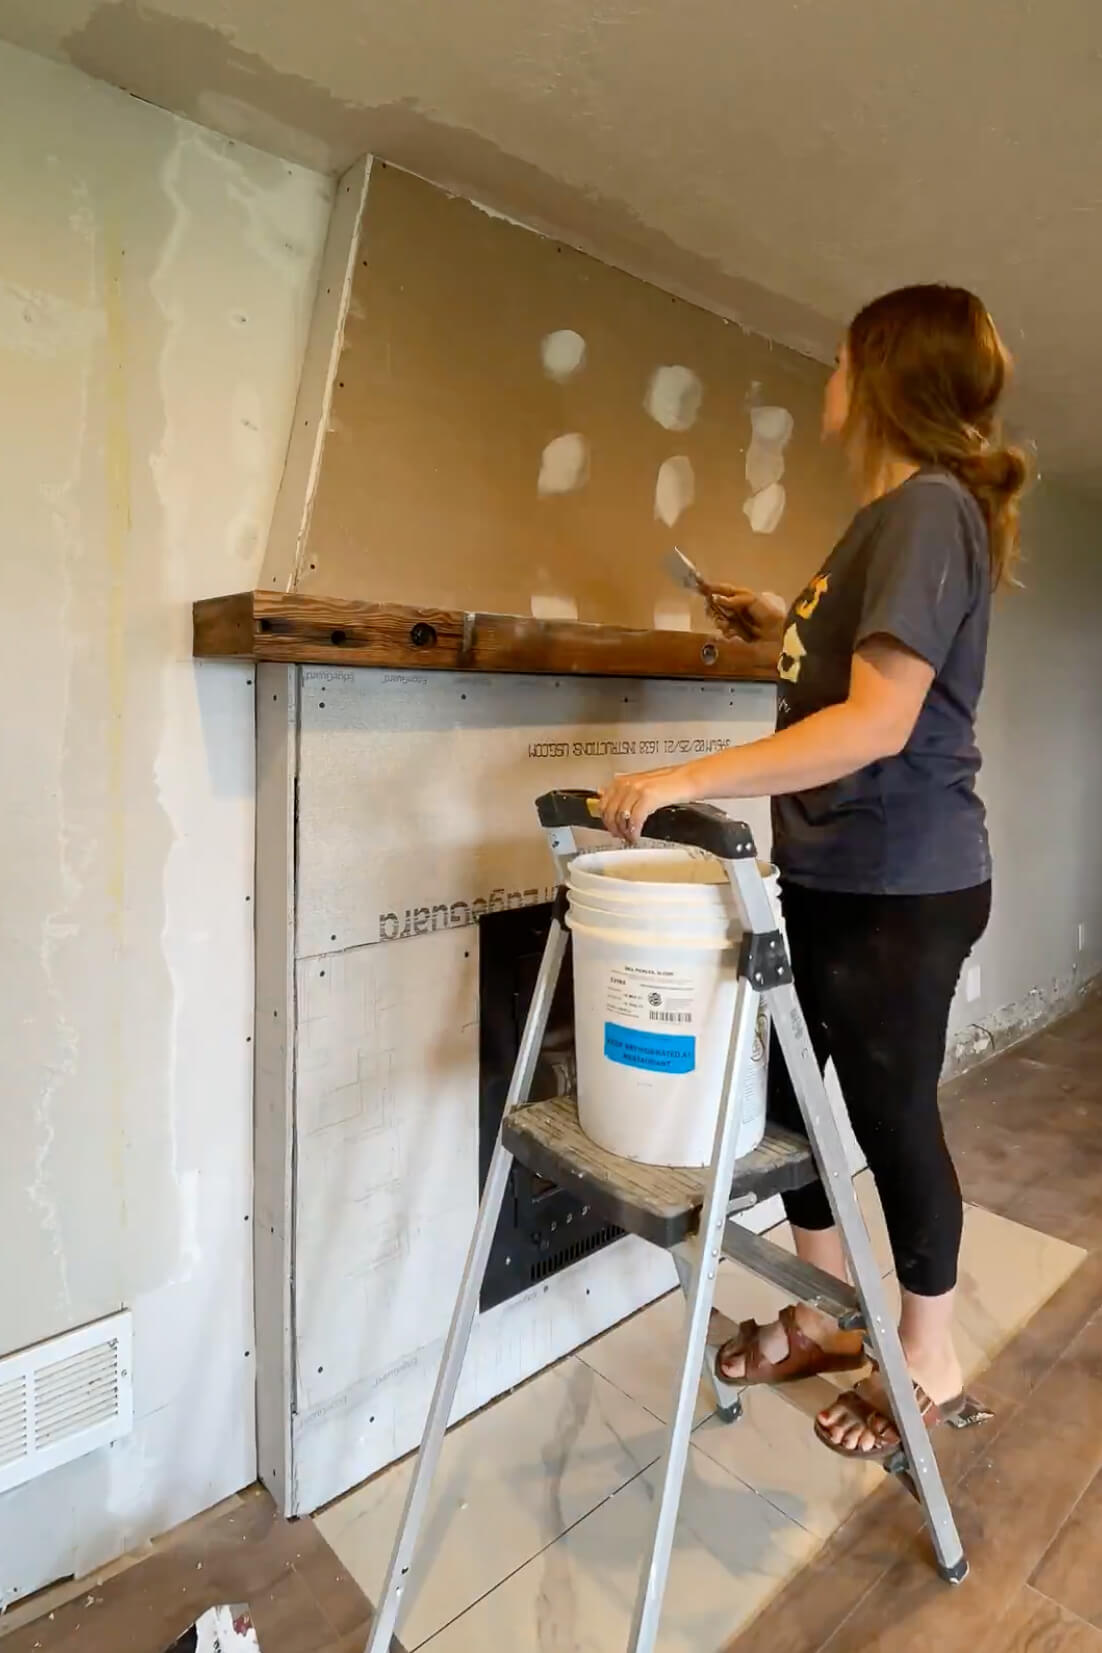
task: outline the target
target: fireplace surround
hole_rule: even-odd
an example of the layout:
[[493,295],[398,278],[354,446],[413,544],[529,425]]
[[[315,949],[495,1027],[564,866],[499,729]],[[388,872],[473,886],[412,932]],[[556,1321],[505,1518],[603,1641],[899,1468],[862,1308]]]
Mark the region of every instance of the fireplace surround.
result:
[[[760,659],[709,637],[391,608],[271,595],[199,606],[196,652],[253,662],[257,697],[257,939],[254,1217],[258,1431],[262,1478],[288,1515],[308,1513],[412,1450],[420,1436],[544,933],[554,869],[533,801],[554,786],[601,788],[618,768],[649,767],[759,736],[773,725],[775,690]],[[465,1416],[598,1335],[675,1285],[669,1258],[594,1221],[570,1196],[518,1175],[473,1333],[454,1417]],[[565,978],[535,1088],[571,1086],[570,977]],[[768,840],[768,808],[756,802],[744,811],[764,847]]]

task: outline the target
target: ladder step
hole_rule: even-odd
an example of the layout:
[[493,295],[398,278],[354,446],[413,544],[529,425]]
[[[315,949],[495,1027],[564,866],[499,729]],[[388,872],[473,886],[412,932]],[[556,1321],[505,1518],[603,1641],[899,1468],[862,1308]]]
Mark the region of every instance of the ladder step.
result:
[[733,1222],[726,1224],[723,1245],[724,1254],[758,1276],[768,1280],[790,1296],[836,1318],[845,1329],[860,1330],[864,1327],[863,1316],[855,1290],[814,1265],[806,1263],[768,1239],[752,1233]]
[[[695,1232],[707,1192],[710,1170],[650,1166],[620,1158],[597,1146],[581,1129],[575,1099],[561,1096],[515,1108],[504,1120],[502,1142],[523,1166],[579,1197],[605,1220],[668,1250]],[[792,1191],[816,1180],[815,1164],[807,1140],[771,1125],[758,1148],[735,1163],[730,1200],[747,1207],[778,1193]]]

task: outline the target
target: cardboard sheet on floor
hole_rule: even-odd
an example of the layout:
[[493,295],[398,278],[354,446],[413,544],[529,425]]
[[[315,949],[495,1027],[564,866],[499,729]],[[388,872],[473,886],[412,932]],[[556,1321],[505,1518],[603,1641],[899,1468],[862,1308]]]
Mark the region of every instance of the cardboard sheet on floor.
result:
[[216,1606],[208,1610],[175,1641],[166,1649],[164,1653],[260,1653],[260,1646],[249,1608],[244,1604]]

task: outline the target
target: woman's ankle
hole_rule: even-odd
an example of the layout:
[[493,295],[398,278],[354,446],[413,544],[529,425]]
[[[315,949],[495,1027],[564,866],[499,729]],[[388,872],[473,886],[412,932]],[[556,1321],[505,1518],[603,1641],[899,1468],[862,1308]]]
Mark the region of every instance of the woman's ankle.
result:
[[822,1347],[859,1346],[860,1334],[842,1332],[836,1319],[811,1305],[800,1303],[796,1305],[796,1322],[802,1332]]
[[[960,1387],[962,1380],[962,1370],[959,1358],[951,1341],[934,1344],[920,1344],[903,1341],[903,1353],[908,1370],[930,1393],[934,1389],[956,1392]],[[940,1400],[947,1398],[947,1394],[934,1394],[933,1398]]]

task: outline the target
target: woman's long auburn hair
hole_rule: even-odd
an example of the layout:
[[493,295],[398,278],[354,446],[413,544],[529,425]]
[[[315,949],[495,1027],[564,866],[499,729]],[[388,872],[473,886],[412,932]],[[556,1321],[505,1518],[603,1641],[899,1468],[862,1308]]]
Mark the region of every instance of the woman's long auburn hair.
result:
[[945,285],[913,285],[888,293],[862,309],[850,325],[847,335],[851,405],[842,439],[871,483],[875,480],[887,455],[950,471],[977,498],[988,527],[992,576],[996,585],[1008,579],[1019,550],[1019,499],[1030,472],[1024,451],[1002,442],[997,409],[1013,363],[984,304],[971,292]]

